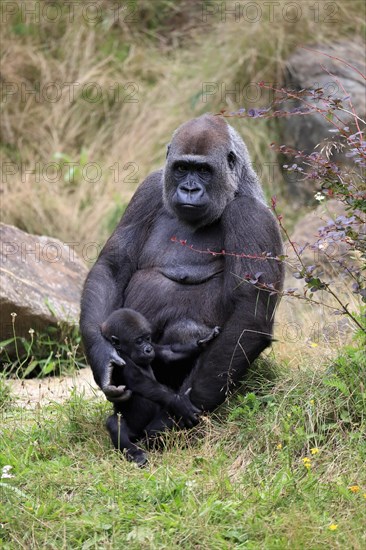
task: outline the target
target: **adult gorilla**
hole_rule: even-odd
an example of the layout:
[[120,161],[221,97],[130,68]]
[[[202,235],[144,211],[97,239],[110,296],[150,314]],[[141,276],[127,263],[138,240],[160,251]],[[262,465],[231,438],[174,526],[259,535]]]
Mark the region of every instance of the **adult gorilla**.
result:
[[114,310],[123,307],[135,309],[147,318],[153,329],[153,341],[162,344],[184,343],[203,338],[217,325],[223,329],[199,357],[183,363],[162,364],[155,361],[152,365],[156,378],[161,382],[177,390],[187,400],[187,389],[192,388],[189,397],[194,406],[210,411],[224,401],[229,392],[243,377],[248,366],[270,343],[277,295],[265,289],[259,290],[249,279],[256,273],[259,283],[281,289],[283,277],[281,262],[268,258],[281,254],[282,247],[276,220],[265,203],[260,185],[251,165],[247,149],[237,132],[221,116],[203,115],[184,124],[174,134],[168,151],[165,169],[150,174],[137,190],[119,224],[107,242],[86,281],[81,304],[81,330],[87,356],[98,384],[118,412],[118,403],[130,395],[123,386],[115,387],[111,382],[112,367],[121,361],[112,345],[102,336],[100,326]]

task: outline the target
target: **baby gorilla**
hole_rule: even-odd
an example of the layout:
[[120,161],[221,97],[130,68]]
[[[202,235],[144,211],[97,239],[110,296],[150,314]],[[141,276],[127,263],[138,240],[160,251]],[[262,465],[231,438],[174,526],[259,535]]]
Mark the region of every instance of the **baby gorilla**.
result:
[[[150,428],[149,432],[158,432],[161,424],[171,413],[177,418],[182,418],[186,427],[191,427],[197,423],[196,415],[200,412],[190,401],[188,395],[189,391],[182,396],[157,381],[151,367],[151,362],[156,359],[162,362],[180,361],[198,356],[207,344],[219,334],[220,330],[217,326],[204,338],[191,343],[164,345],[153,344],[151,340],[151,328],[146,318],[135,310],[122,308],[113,312],[101,326],[101,331],[104,337],[113,345],[125,364],[121,367],[114,367],[112,375],[112,386],[126,385],[132,394],[129,400],[114,403],[114,414],[107,419],[107,427],[115,448],[126,452],[127,459],[135,462],[142,466],[147,462],[146,454],[134,443],[143,437],[148,424]],[[159,421],[154,425],[155,417]],[[161,414],[163,409],[165,416]],[[122,417],[117,413],[122,413]]]

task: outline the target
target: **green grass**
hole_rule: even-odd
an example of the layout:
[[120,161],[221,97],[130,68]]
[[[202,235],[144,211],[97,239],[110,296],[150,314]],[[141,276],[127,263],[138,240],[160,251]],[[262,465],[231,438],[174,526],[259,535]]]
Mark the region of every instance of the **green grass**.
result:
[[20,410],[14,401],[4,398],[2,412],[0,467],[11,465],[14,477],[1,479],[0,491],[3,503],[1,514],[0,544],[1,548],[121,548],[128,544],[131,549],[153,548],[268,549],[365,548],[366,540],[366,397],[365,390],[366,360],[360,353],[349,347],[341,357],[326,369],[279,373],[274,381],[269,380],[262,362],[253,370],[244,393],[237,394],[213,416],[203,418],[199,427],[189,432],[170,433],[164,439],[164,450],[151,452],[149,466],[142,470],[127,462],[112,450],[103,424],[111,406],[102,400],[88,400],[74,392],[68,402],[36,410]]
[[43,332],[30,329],[28,338],[17,335],[15,319],[12,313],[13,331],[13,337],[0,342],[0,365],[1,371],[4,376],[15,378],[43,377],[49,375],[65,375],[72,374],[78,369],[86,366],[86,359],[81,346],[81,338],[78,327],[58,323],[58,326],[50,326]]

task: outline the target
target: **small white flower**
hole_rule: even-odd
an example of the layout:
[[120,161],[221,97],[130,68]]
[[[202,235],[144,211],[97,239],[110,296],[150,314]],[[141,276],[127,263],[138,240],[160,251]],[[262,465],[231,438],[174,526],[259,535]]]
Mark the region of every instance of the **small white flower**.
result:
[[12,466],[10,465],[5,465],[2,469],[1,479],[10,478],[16,477],[14,475],[10,473],[10,471],[12,468]]
[[323,202],[321,201],[325,200],[325,197],[321,192],[317,192],[314,196],[314,198],[319,202]]
[[197,482],[196,480],[190,480],[186,481],[186,487],[190,489],[192,489],[196,486]]

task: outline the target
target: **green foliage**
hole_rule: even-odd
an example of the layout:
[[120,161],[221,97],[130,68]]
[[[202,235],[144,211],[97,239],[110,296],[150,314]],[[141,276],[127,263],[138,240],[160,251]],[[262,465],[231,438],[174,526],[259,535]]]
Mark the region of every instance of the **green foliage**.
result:
[[38,376],[39,378],[49,375],[69,374],[86,365],[85,357],[81,348],[81,338],[78,327],[70,327],[66,325],[50,326],[43,332],[36,332],[30,329],[28,338],[16,336],[15,319],[13,316],[14,336],[0,343],[0,355],[3,374],[7,376],[23,378]]
[[53,159],[60,161],[60,165],[64,170],[63,180],[68,187],[72,188],[76,187],[82,183],[84,179],[83,174],[83,170],[88,162],[88,154],[86,150],[82,148],[79,159],[75,162],[69,155],[62,153],[58,152],[53,155]]
[[10,404],[12,397],[10,388],[6,381],[6,378],[4,373],[0,373],[0,412],[4,409]]
[[366,361],[365,346],[358,348],[346,347],[337,359],[328,370],[323,383],[330,388],[333,388],[332,396],[340,412],[340,417],[343,422],[352,425],[359,425],[366,421],[366,390],[365,386],[366,380]]

